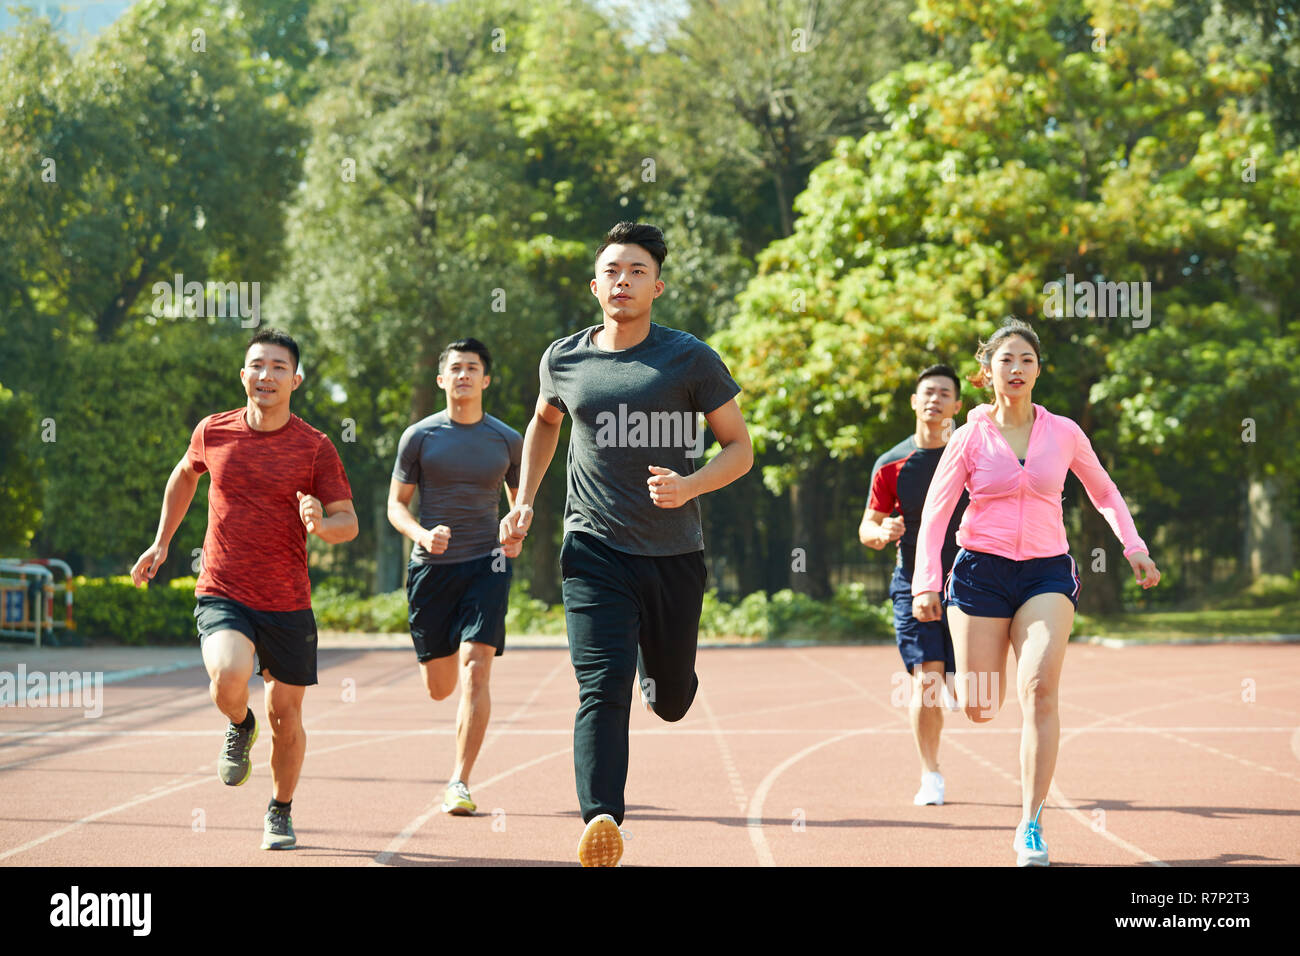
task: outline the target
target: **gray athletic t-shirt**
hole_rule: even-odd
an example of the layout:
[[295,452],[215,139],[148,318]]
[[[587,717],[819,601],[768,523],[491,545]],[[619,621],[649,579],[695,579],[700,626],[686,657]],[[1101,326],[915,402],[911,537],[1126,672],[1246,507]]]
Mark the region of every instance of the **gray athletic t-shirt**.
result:
[[633,347],[615,352],[603,351],[591,342],[598,325],[552,343],[541,358],[539,373],[542,399],[573,417],[567,461],[567,489],[564,530],[588,532],[617,550],[636,555],[665,556],[700,551],[704,546],[698,497],[675,509],[659,508],[649,495],[650,464],[687,476],[702,466],[705,422],[698,416],[714,412],[741,391],[714,350],[690,334],[651,323],[648,337]]
[[476,559],[492,553],[498,546],[499,508],[502,485],[518,488],[523,440],[519,433],[487,413],[474,425],[455,423],[445,409],[408,427],[400,439],[393,477],[400,482],[419,485],[419,523],[428,530],[442,524],[452,529],[448,547],[442,555],[431,555],[418,543],[412,550],[412,561],[426,564],[450,564]]

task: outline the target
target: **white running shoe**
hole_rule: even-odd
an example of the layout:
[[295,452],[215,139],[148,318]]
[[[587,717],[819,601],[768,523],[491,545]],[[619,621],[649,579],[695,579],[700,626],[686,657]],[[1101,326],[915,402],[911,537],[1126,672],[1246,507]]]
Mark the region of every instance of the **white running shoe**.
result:
[[1039,866],[1045,867],[1050,865],[1047,846],[1036,818],[1035,820],[1022,823],[1018,826],[1013,842],[1013,848],[1017,855],[1017,867]]
[[923,772],[921,785],[913,799],[914,804],[919,806],[926,805],[933,805],[942,806],[944,802],[945,785],[943,775],[938,772]]

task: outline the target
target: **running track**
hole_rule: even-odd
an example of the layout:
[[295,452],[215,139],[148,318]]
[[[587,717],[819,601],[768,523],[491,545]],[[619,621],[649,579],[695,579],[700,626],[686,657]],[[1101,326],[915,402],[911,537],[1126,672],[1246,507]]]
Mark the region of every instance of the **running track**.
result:
[[[206,674],[197,666],[105,685],[103,716],[93,720],[70,708],[0,708],[0,866],[244,866],[575,865],[574,847],[581,830],[574,793],[570,742],[577,687],[564,649],[510,649],[492,668],[493,720],[470,785],[481,812],[474,818],[450,818],[436,810],[453,755],[456,696],[436,704],[426,697],[410,650],[321,650],[319,685],[306,693],[308,754],[293,808],[300,848],[279,854],[259,851],[262,815],[269,797],[269,728],[261,729],[252,779],[238,790],[220,785],[214,770],[225,726],[208,699]],[[890,705],[891,681],[901,665],[892,646],[700,650],[701,694],[687,717],[674,726],[633,710],[625,865],[1010,865],[1010,838],[1019,813],[1019,710],[1012,690],[998,719],[979,727],[949,713],[940,754],[950,802],[941,808],[911,806],[919,772],[904,708]],[[1109,648],[1072,644],[1062,680],[1062,751],[1044,823],[1054,866],[1297,864],[1300,858],[1300,653],[1283,645]],[[251,701],[260,721],[265,717],[260,680],[253,680]],[[355,701],[343,701],[345,681],[354,681]]]

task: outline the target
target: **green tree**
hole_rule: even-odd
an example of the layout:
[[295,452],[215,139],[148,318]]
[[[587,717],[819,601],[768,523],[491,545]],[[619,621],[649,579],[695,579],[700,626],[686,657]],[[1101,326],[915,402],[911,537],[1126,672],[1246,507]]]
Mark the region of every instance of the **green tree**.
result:
[[[796,202],[802,216],[793,235],[769,249],[742,300],[740,317],[716,342],[736,355],[759,400],[750,404],[760,445],[780,450],[785,462],[765,472],[774,489],[793,483],[827,453],[841,459],[884,447],[900,426],[894,414],[920,366],[969,353],[1002,315],[1013,313],[1035,320],[1045,349],[1045,374],[1035,398],[1050,409],[1079,420],[1142,520],[1141,501],[1151,491],[1116,436],[1126,412],[1115,400],[1128,361],[1164,335],[1217,357],[1226,375],[1224,332],[1211,322],[1179,323],[1182,314],[1213,315],[1217,307],[1258,317],[1260,289],[1277,302],[1295,301],[1293,154],[1277,154],[1266,118],[1242,116],[1236,98],[1262,83],[1262,72],[1241,63],[1206,72],[1153,24],[1164,3],[1146,2],[1119,7],[1103,2],[995,6],[957,0],[922,0],[916,17],[938,33],[978,32],[969,64],[913,63],[872,87],[871,95],[890,129],[840,144]],[[1051,282],[1070,275],[1085,282],[1150,282],[1150,328],[1127,316],[1044,317]],[[1122,575],[1109,573],[1084,590],[1088,608],[1115,609]],[[1087,551],[1114,543],[1089,504],[1082,503],[1080,546]],[[1263,365],[1242,370],[1254,395],[1273,390],[1284,346]],[[1295,337],[1295,326],[1280,317],[1250,341]],[[1285,459],[1290,451],[1260,445],[1249,453]],[[1257,159],[1256,180],[1243,182],[1243,160]],[[1183,380],[1172,368],[1166,399]],[[1248,409],[1231,408],[1224,417],[1246,418]],[[1072,500],[1084,502],[1076,482]]]
[[21,552],[26,549],[40,521],[40,504],[43,491],[39,459],[33,450],[37,445],[38,423],[28,403],[0,384],[0,556],[13,552]]
[[[40,418],[53,417],[58,437],[46,450],[45,522],[34,543],[107,569],[138,553],[141,522],[152,528],[162,483],[198,418],[231,401],[220,397],[208,372],[217,360],[227,382],[249,332],[237,321],[178,316],[155,294],[154,285],[175,280],[264,283],[276,274],[283,240],[283,210],[298,180],[304,127],[294,120],[287,66],[263,42],[295,47],[292,4],[273,2],[260,8],[195,0],[168,3],[144,0],[74,56],[48,22],[27,15],[0,39],[0,151],[0,225],[7,244],[0,270],[0,313],[7,347],[0,351],[0,377],[29,399]],[[256,41],[246,27],[266,33]]]

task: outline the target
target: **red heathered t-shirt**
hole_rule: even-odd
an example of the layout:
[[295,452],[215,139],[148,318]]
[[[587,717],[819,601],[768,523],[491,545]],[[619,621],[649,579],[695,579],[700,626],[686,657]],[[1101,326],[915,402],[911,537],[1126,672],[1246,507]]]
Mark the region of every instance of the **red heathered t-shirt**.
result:
[[310,608],[310,599],[305,526],[299,516],[297,492],[314,495],[325,505],[353,497],[339,455],[329,438],[294,414],[282,428],[268,432],[256,431],[247,424],[245,407],[205,417],[196,427],[186,456],[196,473],[211,472],[207,528],[196,594],[225,597],[260,611],[290,611]]

